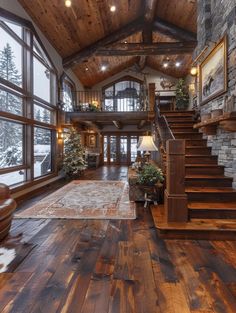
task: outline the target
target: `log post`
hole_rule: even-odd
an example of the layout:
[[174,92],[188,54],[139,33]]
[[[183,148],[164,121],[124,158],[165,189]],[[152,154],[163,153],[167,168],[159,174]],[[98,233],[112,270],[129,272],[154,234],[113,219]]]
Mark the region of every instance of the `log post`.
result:
[[166,181],[166,187],[164,200],[165,216],[165,222],[187,222],[188,220],[187,196],[185,193],[185,140],[180,139],[178,140],[167,140],[167,158]]
[[155,101],[155,83],[149,83],[149,111],[153,111],[152,112],[154,111]]

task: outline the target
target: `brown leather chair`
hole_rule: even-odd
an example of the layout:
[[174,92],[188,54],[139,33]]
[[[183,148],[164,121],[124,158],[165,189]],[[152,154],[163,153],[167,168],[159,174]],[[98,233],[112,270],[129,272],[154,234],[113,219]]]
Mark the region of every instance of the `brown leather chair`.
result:
[[5,185],[0,183],[0,240],[1,240],[5,237],[6,237],[10,229],[13,216],[13,214],[16,208],[16,204],[15,200],[11,198],[10,193],[9,187]]

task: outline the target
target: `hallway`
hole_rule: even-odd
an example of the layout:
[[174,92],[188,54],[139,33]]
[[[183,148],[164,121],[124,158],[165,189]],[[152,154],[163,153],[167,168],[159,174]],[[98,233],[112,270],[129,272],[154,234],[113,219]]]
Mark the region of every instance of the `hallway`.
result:
[[[24,312],[115,313],[155,313],[159,312],[168,313],[204,313],[217,312],[232,313],[236,312],[236,259],[235,254],[236,242],[163,240],[157,237],[150,212],[143,209],[142,204],[137,204],[138,219],[132,221],[86,220],[49,220],[38,219],[14,220],[10,236],[3,243],[1,247],[9,250],[15,254],[5,273],[1,273],[0,294],[0,312]],[[127,179],[127,167],[112,167],[87,170],[84,179]],[[36,198],[24,202],[22,208],[30,205]]]

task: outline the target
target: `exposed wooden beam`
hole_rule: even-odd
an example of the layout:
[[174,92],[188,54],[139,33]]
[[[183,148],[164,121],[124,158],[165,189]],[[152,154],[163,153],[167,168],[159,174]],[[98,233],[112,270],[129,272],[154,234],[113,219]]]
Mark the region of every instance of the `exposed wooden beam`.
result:
[[143,18],[139,18],[134,21],[124,26],[118,30],[102,38],[96,42],[85,48],[75,53],[74,54],[63,59],[63,66],[66,68],[72,67],[74,65],[81,62],[95,54],[98,49],[110,44],[112,44],[118,41],[120,41],[137,32],[141,30],[143,26]]
[[116,128],[121,129],[123,128],[123,124],[119,121],[115,121],[114,119],[113,124],[114,124]]
[[163,55],[167,54],[170,55],[179,54],[190,53],[196,48],[197,42],[195,41],[186,41],[182,42],[162,42],[149,44],[141,43],[131,43],[125,44],[121,43],[114,46],[105,47],[97,50],[96,55],[105,56],[135,56],[140,55],[138,56],[147,55]]
[[[155,15],[157,4],[157,0],[146,0],[145,3],[144,25],[143,27],[142,36],[143,43],[152,43],[153,40],[152,35],[152,25]],[[141,71],[142,70],[145,68],[147,61],[147,56],[145,55],[142,56],[140,56],[138,64],[138,65]]]
[[197,36],[196,33],[191,32],[177,26],[162,19],[158,18],[153,22],[153,31],[157,31],[161,33],[177,40],[190,41],[195,41],[197,40]]
[[142,31],[143,42],[146,43],[152,43],[152,24],[154,20],[157,4],[157,0],[146,0],[145,3],[144,23],[143,32]]

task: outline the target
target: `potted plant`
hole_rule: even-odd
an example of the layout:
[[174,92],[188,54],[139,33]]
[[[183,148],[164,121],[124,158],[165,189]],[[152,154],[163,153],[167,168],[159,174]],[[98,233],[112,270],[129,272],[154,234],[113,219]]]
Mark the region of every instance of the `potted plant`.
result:
[[161,169],[151,164],[146,164],[148,165],[144,165],[143,169],[138,173],[138,183],[142,185],[151,186],[152,186],[158,183],[158,182],[161,183],[164,181],[164,177]]
[[185,84],[185,82],[183,78],[179,79],[177,84],[176,87],[176,106],[177,110],[186,110],[188,108],[189,104],[189,96],[187,88]]

